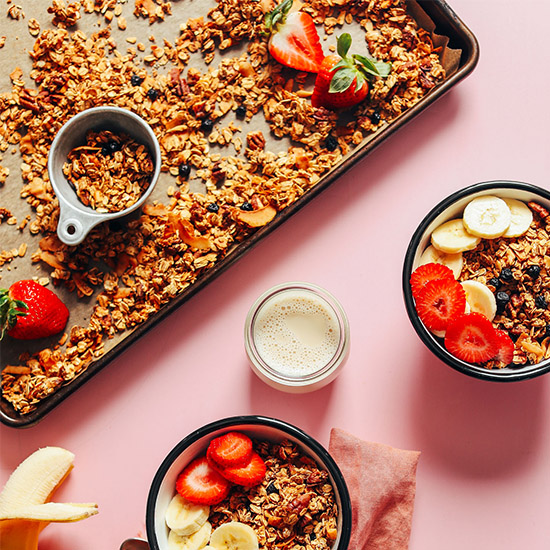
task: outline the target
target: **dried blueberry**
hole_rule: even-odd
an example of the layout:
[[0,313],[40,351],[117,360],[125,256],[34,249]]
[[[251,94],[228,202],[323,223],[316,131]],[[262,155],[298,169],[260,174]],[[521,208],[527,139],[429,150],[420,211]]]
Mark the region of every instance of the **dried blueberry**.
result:
[[268,494],[277,493],[279,492],[273,481],[271,481],[266,488],[267,495]]
[[236,110],[235,113],[237,117],[238,118],[242,119],[245,118],[247,112],[245,107],[243,105],[239,105]]
[[488,285],[492,286],[496,289],[500,288],[501,284],[501,282],[498,278],[494,277],[488,281]]
[[547,302],[544,296],[543,295],[539,295],[535,297],[535,307],[541,309],[546,309],[547,307]]
[[374,111],[369,117],[371,122],[376,125],[380,123],[381,117],[379,111]]
[[535,264],[529,266],[526,271],[527,275],[534,279],[538,278],[540,274],[540,266]]
[[503,291],[498,291],[495,296],[496,300],[497,310],[498,313],[502,313],[510,300],[510,298],[507,292]]
[[138,86],[142,83],[144,79],[135,74],[134,73],[131,77],[131,82],[132,86]]
[[107,142],[107,147],[109,151],[109,152],[113,153],[120,150],[121,148],[121,146],[119,142],[113,139],[112,139]]
[[217,203],[209,203],[206,208],[208,212],[216,213],[219,211],[219,207]]
[[102,146],[101,151],[102,155],[105,156],[109,155],[110,153],[110,151],[107,145],[106,144]]
[[545,331],[544,335],[545,337],[549,337],[550,335],[550,325],[546,325],[545,327]]
[[191,169],[189,165],[184,163],[185,164],[180,164],[178,170],[178,175],[183,178],[186,179],[189,177]]
[[248,202],[245,202],[240,206],[241,210],[248,211],[252,211],[253,209],[253,207],[251,203],[247,201]]
[[147,92],[147,96],[151,101],[155,101],[157,98],[159,94],[159,92],[154,88],[150,88]]
[[204,131],[208,132],[212,130],[214,123],[211,119],[207,118],[206,118],[202,120],[201,125],[201,129]]
[[503,282],[510,282],[514,279],[513,274],[511,268],[503,268],[500,274],[500,280]]
[[333,151],[338,147],[338,142],[337,138],[331,135],[329,135],[325,141],[325,146],[327,150],[332,152]]

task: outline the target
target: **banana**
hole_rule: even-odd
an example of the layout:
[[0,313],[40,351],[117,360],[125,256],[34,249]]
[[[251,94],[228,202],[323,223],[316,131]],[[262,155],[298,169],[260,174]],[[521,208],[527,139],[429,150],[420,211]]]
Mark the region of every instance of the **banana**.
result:
[[87,518],[97,513],[97,503],[86,504],[60,503],[49,502],[54,492],[67,476],[73,466],[74,454],[64,449],[56,447],[46,447],[36,451],[21,463],[10,476],[0,495],[0,548],[8,550],[37,550],[40,532],[51,522],[72,522]]
[[497,308],[495,296],[491,290],[484,284],[480,282],[472,280],[462,281],[461,284],[466,294],[466,300],[469,305],[472,312],[481,313],[491,321],[495,318]]
[[25,459],[11,474],[5,486],[0,494],[0,515],[12,512],[17,509],[32,504],[42,504],[48,501],[51,495],[67,476],[73,466],[74,454],[64,449],[57,447],[46,447],[38,450]]
[[222,524],[214,530],[210,539],[210,545],[217,550],[258,550],[259,546],[257,535],[251,527],[241,522],[234,521]]
[[0,515],[0,521],[7,520],[24,520],[44,522],[73,522],[85,519],[97,513],[97,504],[93,503],[58,503],[51,502],[47,503],[29,505],[6,514]]
[[430,263],[437,263],[445,265],[451,269],[456,280],[459,277],[462,269],[463,261],[462,253],[450,254],[437,250],[433,245],[429,245],[421,255],[418,266]]
[[177,493],[172,499],[167,509],[165,518],[167,526],[178,535],[183,536],[189,535],[199,530],[209,517],[210,507],[206,505],[202,505],[194,504],[185,499]]
[[491,239],[499,237],[503,235],[511,224],[511,213],[510,209],[504,200],[496,196],[488,195],[474,198],[466,206],[463,213],[463,222],[465,227],[468,232],[479,237]]
[[168,550],[201,550],[208,544],[212,530],[211,524],[207,520],[199,530],[187,536],[180,536],[174,531],[169,531],[168,544]]
[[433,231],[431,237],[431,243],[439,251],[449,254],[454,254],[473,249],[478,245],[481,240],[479,236],[473,235],[466,230],[462,219],[452,219],[442,224]]
[[510,225],[503,236],[509,238],[521,236],[527,231],[531,224],[533,219],[533,214],[530,208],[524,203],[518,200],[509,198],[504,198],[504,200],[511,212],[511,221]]

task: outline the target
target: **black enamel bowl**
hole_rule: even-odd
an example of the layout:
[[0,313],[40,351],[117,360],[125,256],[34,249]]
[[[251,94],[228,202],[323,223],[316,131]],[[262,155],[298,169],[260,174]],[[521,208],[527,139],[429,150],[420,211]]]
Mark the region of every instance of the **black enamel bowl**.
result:
[[479,182],[454,193],[442,201],[430,211],[422,221],[412,237],[405,256],[402,284],[406,309],[411,322],[419,337],[430,350],[440,359],[448,365],[460,372],[476,378],[492,381],[507,382],[517,381],[536,377],[550,371],[550,359],[534,365],[528,365],[521,367],[508,367],[500,369],[487,369],[477,365],[468,363],[453,356],[446,350],[441,339],[433,335],[420,320],[416,312],[409,282],[411,274],[418,265],[420,256],[430,243],[430,236],[433,230],[447,220],[460,217],[467,203],[475,197],[483,195],[495,195],[501,197],[518,199],[524,202],[535,201],[550,211],[550,192],[531,184],[513,181],[497,181]]
[[314,439],[298,428],[283,421],[261,416],[238,416],[224,419],[208,424],[191,433],[176,445],[161,464],[153,480],[148,497],[146,513],[146,527],[148,540],[151,550],[168,550],[168,529],[165,522],[166,509],[175,492],[176,479],[185,466],[196,457],[204,453],[211,439],[229,431],[241,431],[258,440],[280,441],[286,438],[295,443],[321,467],[327,471],[334,490],[335,497],[339,512],[337,537],[332,550],[344,550],[348,548],[352,520],[351,503],[348,490],[342,474],[336,463],[325,448]]

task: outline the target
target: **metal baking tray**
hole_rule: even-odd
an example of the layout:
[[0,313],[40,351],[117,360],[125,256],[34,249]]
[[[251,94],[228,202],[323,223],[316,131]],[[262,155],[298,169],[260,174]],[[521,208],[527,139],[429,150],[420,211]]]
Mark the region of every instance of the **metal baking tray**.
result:
[[[88,366],[86,370],[71,382],[40,402],[36,409],[25,415],[18,414],[9,403],[2,398],[0,405],[0,421],[4,424],[13,427],[28,427],[35,424],[106,366],[150,329],[230,267],[248,251],[336,181],[340,176],[380,145],[389,137],[422,112],[473,71],[479,59],[479,47],[476,37],[444,0],[418,0],[417,2],[435,25],[434,32],[449,39],[448,47],[461,52],[455,71],[426,95],[415,105],[355,149],[346,157],[342,163],[333,169],[299,199],[281,212],[267,225],[261,228],[237,246],[217,264],[199,277],[196,282],[163,307],[148,320],[128,334],[103,356]],[[5,366],[0,353],[0,368]]]

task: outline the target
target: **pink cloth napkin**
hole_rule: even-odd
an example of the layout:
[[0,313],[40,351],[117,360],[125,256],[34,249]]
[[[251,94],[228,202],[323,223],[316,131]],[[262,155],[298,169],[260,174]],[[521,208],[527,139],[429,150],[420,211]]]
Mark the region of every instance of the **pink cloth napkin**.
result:
[[339,466],[347,483],[352,505],[352,529],[349,550],[406,550],[409,543],[416,487],[416,470],[420,453],[416,451],[399,450],[386,445],[364,441],[340,429],[333,428],[330,435],[329,451]]

